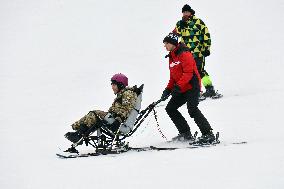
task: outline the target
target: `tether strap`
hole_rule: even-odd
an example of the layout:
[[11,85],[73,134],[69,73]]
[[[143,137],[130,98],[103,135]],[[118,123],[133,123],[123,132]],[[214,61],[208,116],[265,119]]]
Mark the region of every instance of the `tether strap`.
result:
[[167,138],[166,137],[162,132],[159,125],[157,117],[157,113],[155,109],[153,108],[154,119],[155,118],[157,124],[157,128],[162,137],[166,139],[167,142]]

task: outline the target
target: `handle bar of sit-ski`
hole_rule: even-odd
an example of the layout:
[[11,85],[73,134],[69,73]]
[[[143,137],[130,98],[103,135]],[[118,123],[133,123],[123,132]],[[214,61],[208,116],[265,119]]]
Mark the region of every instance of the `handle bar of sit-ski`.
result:
[[159,100],[152,103],[145,109],[143,110],[139,113],[139,117],[137,118],[135,123],[133,124],[136,125],[141,119],[145,119],[152,110],[160,103],[166,99],[170,96],[170,94],[164,98],[159,99]]
[[171,94],[167,95],[166,97],[162,98],[157,101],[152,103],[151,105],[154,105],[154,108],[156,106],[163,101],[165,101]]
[[[134,124],[135,126],[135,128],[127,135],[130,136],[135,132],[145,119],[150,113],[154,108],[156,106],[161,102],[168,98],[170,95],[167,96],[167,97],[160,99],[157,101],[152,103],[145,109],[140,112],[139,115]],[[125,135],[125,137],[123,139],[127,137]]]
[[146,111],[151,110],[155,107],[160,103],[163,101],[164,101],[172,94],[169,94],[169,95],[163,98],[159,99],[159,100],[152,103],[145,109],[140,112],[142,113],[143,115]]
[[151,104],[155,106],[156,106],[161,102],[165,100],[161,99],[153,103]]

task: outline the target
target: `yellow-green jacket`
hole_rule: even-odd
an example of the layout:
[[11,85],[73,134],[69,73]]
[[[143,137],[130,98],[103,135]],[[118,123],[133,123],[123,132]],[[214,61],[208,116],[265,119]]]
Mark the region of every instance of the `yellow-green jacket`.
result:
[[208,29],[202,20],[193,15],[186,21],[181,20],[177,22],[176,26],[173,32],[179,34],[181,38],[181,42],[185,43],[190,49],[191,53],[193,54],[194,58],[199,57],[208,56],[210,53],[211,40],[210,35]]

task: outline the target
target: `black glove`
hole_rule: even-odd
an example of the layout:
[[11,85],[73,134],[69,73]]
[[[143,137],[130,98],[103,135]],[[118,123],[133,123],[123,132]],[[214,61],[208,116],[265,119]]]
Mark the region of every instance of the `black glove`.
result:
[[161,98],[162,101],[164,101],[170,96],[171,92],[170,90],[166,88],[163,92]]
[[179,86],[177,85],[175,85],[172,92],[172,96],[177,96],[181,94],[181,90]]
[[206,57],[210,55],[210,51],[208,50],[206,50],[202,53],[204,57]]

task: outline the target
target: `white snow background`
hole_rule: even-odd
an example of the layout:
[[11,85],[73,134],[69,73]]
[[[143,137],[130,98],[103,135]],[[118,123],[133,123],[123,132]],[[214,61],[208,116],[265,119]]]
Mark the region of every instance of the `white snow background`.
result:
[[[263,1],[255,0],[239,0],[233,1],[223,0],[183,1],[165,0],[125,1],[69,0],[1,0],[0,7],[0,189],[66,189],[93,188],[156,188],[279,189],[284,188],[284,137],[283,110],[284,105],[283,64],[284,2],[280,0]],[[168,60],[164,58],[167,53],[162,44],[163,38],[174,28],[175,24],[181,17],[181,7],[188,2],[196,12],[196,16],[201,18],[208,27],[212,38],[211,55],[207,58],[206,69],[211,76],[215,86],[225,97],[218,100],[209,100],[200,103],[200,108],[211,124],[215,132],[219,131],[222,144],[213,148],[191,149],[183,149],[171,151],[132,152],[116,155],[64,160],[56,157],[59,148],[67,148],[70,144],[63,136],[67,131],[71,131],[70,125],[89,111],[96,109],[107,110],[114,98],[110,84],[110,77],[114,74],[120,72],[128,75],[130,85],[145,84],[143,100],[143,108],[159,98],[169,79]],[[158,131],[152,113],[129,141],[132,146],[164,145],[165,141]],[[178,132],[162,106],[157,110],[161,130],[169,140]],[[185,105],[179,109],[184,113],[193,131],[199,130],[187,113]],[[247,141],[246,145],[233,145],[229,143]]]

